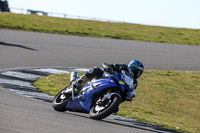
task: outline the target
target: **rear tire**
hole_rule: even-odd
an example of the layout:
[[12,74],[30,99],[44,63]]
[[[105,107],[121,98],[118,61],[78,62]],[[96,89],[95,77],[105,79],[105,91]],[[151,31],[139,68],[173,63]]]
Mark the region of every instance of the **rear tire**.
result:
[[64,94],[63,91],[68,89],[72,86],[69,86],[67,87],[62,90],[55,96],[53,100],[52,105],[54,109],[55,110],[61,112],[67,111],[67,110],[66,106],[68,102],[72,99],[72,94]]
[[100,120],[108,116],[113,113],[113,111],[117,108],[118,108],[119,105],[121,101],[121,98],[117,95],[113,95],[110,100],[107,107],[101,104],[101,106],[98,102],[98,101],[94,104],[95,105],[91,107],[90,112],[90,118],[97,120]]

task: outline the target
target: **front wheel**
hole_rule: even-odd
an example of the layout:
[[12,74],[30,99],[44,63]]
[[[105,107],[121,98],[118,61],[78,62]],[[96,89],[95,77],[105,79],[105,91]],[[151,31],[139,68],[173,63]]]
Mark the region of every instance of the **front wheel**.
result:
[[114,112],[114,109],[115,111],[118,107],[121,101],[121,98],[117,95],[111,95],[113,96],[109,99],[107,99],[104,101],[103,102],[101,98],[95,102],[97,103],[93,104],[95,105],[91,107],[90,112],[90,118],[98,120],[100,120],[108,116]]
[[67,110],[66,107],[67,103],[72,99],[72,94],[70,93],[65,93],[66,90],[71,89],[71,86],[69,86],[67,87],[62,90],[55,96],[53,100],[52,105],[54,109],[55,110],[61,112],[63,112]]

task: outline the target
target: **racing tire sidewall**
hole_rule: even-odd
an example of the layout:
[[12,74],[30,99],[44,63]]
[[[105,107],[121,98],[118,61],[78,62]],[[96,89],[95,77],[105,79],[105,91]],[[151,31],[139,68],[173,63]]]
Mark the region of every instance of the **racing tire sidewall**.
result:
[[62,102],[58,103],[56,102],[58,97],[60,96],[62,91],[68,88],[69,86],[65,88],[60,91],[54,98],[52,102],[52,107],[53,105],[54,110],[61,112],[67,111],[67,110],[66,106],[69,101],[71,101],[72,97],[71,96]]
[[91,116],[89,117],[96,120],[100,120],[107,117],[108,116],[113,113],[113,112],[119,105],[121,101],[121,99],[118,95],[114,95],[110,98],[112,99],[112,103],[104,110],[103,111],[98,113],[94,113],[96,103],[95,105],[91,107],[89,115]]

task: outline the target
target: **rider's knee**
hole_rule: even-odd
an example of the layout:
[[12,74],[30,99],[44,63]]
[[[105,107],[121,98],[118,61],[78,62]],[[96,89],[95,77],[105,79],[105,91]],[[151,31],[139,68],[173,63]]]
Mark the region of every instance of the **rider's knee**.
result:
[[95,68],[92,68],[86,72],[85,71],[85,75],[88,79],[92,80],[94,78],[98,79],[101,78],[104,72],[101,68],[97,67],[93,67]]

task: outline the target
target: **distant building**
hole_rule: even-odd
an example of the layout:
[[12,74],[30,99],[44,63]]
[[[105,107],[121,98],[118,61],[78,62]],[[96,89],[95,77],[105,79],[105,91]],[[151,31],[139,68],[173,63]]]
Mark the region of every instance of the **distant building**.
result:
[[3,12],[10,12],[9,5],[8,6],[8,1],[6,0],[0,0],[0,11]]
[[36,15],[40,15],[40,14],[44,16],[48,16],[48,13],[46,12],[33,10],[27,10],[27,13],[30,14]]

